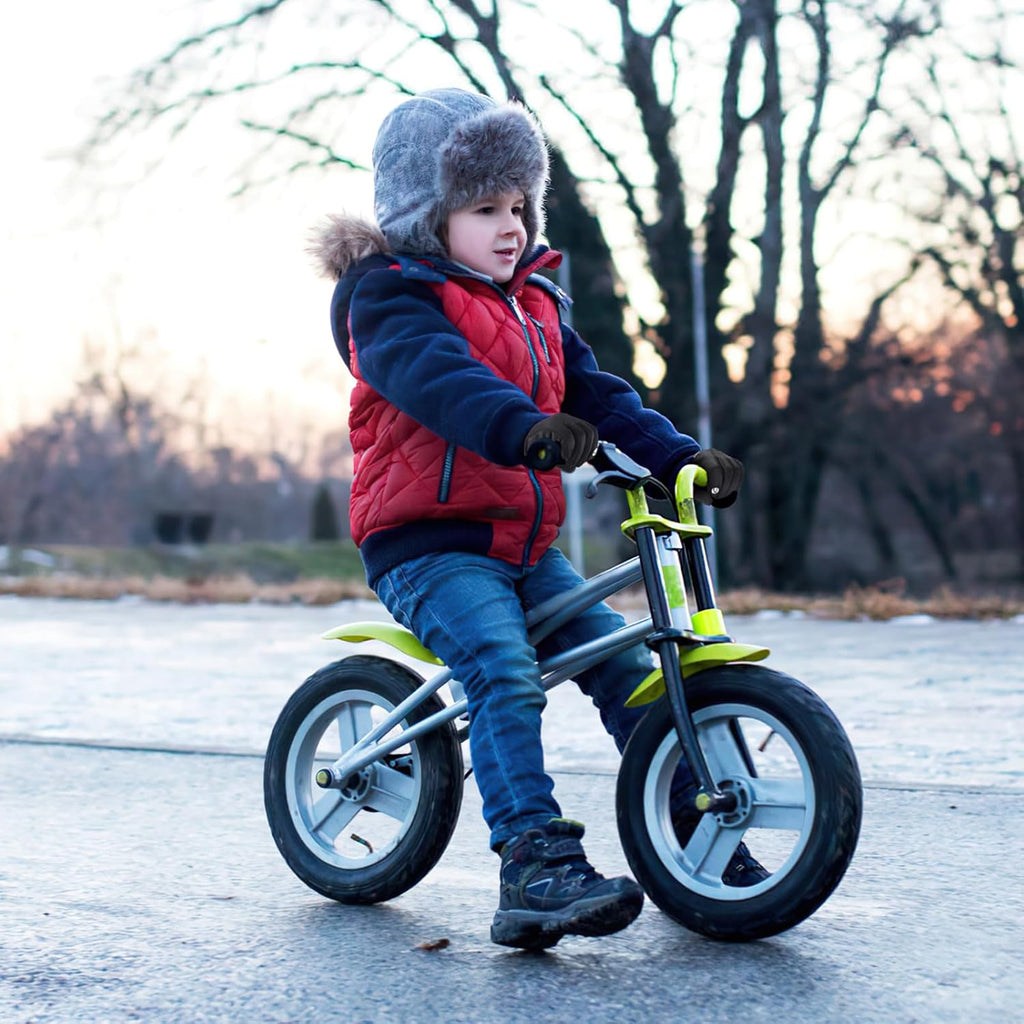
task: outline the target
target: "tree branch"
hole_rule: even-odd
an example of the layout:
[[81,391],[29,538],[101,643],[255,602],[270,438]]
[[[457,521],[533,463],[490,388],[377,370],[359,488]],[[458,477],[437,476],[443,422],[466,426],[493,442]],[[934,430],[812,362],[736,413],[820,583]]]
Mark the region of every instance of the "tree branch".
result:
[[[371,169],[337,153],[327,144],[313,137],[286,127],[262,124],[249,120],[243,120],[242,125],[248,129],[258,132],[266,133],[281,138],[287,138],[304,144],[314,150],[323,151],[325,155],[324,159],[318,162],[317,166],[325,166],[336,163],[356,170],[367,171]],[[309,166],[308,161],[294,166]]]
[[638,228],[642,233],[644,226],[644,216],[637,197],[636,188],[624,172],[618,159],[598,138],[592,127],[567,98],[554,87],[547,75],[542,75],[539,82],[551,96],[558,101],[584,132],[590,142],[612,169],[616,182],[623,191],[627,207],[637,223]]
[[233,31],[252,21],[270,17],[289,0],[270,0],[252,8],[233,20],[216,24],[195,35],[180,41],[169,51],[140,73],[141,80],[146,86],[150,85],[158,70],[167,67],[176,61],[179,56],[186,51],[201,45],[220,35]]

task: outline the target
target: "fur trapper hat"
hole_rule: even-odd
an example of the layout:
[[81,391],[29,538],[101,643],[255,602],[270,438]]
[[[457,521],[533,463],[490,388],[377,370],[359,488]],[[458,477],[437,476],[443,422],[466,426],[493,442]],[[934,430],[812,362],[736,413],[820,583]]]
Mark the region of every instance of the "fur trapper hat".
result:
[[485,96],[450,87],[418,94],[392,110],[380,127],[373,150],[374,206],[377,222],[392,252],[446,257],[442,230],[450,213],[488,196],[521,189],[525,199],[523,215],[527,235],[526,254],[530,253],[544,225],[543,197],[548,183],[548,154],[542,131],[530,113],[519,103],[499,104]]

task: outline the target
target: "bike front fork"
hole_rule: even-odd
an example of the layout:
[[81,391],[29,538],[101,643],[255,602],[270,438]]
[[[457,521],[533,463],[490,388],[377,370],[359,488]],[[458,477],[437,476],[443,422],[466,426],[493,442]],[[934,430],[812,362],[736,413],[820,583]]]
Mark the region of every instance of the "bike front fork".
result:
[[715,597],[701,538],[694,538],[681,542],[672,535],[658,534],[650,527],[636,529],[635,536],[654,629],[645,642],[659,657],[674,727],[684,755],[699,789],[693,803],[700,812],[730,812],[738,805],[735,793],[721,791],[712,776],[697,737],[692,717],[687,706],[684,681],[679,658],[679,646],[728,640],[727,636],[701,637],[692,631],[684,589],[676,586],[670,600],[666,577],[682,581],[684,568],[700,612],[715,608]]

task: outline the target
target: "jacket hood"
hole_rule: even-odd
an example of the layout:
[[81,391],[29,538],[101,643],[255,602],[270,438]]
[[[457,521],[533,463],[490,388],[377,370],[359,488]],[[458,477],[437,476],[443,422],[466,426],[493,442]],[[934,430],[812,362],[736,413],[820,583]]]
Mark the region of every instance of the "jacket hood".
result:
[[[362,219],[344,214],[328,217],[313,233],[307,250],[323,275],[337,282],[332,300],[332,327],[335,343],[346,364],[350,361],[347,325],[349,305],[353,293],[359,282],[369,272],[391,265],[395,259],[383,234],[377,226]],[[556,267],[561,261],[561,254],[540,244],[521,259],[519,268],[506,288],[517,289],[534,271],[543,267]],[[430,267],[442,275],[471,273],[467,269],[444,259],[427,259]],[[560,301],[569,301],[559,290],[555,289]],[[402,257],[399,262],[416,262]],[[549,290],[556,287],[547,283]]]
[[388,253],[390,248],[384,235],[376,225],[360,218],[342,214],[328,216],[322,224],[312,232],[308,251],[321,275],[336,280],[341,279],[351,266],[369,257]]

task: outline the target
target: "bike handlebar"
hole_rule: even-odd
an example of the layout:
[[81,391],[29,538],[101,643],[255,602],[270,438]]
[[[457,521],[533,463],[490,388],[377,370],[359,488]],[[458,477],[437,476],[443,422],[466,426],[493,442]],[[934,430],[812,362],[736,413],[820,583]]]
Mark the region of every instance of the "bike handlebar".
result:
[[561,447],[558,441],[551,439],[539,439],[531,444],[525,456],[525,463],[527,467],[534,470],[545,471],[553,469],[563,463]]
[[[610,442],[598,442],[594,456],[588,461],[598,473],[591,481],[587,490],[587,497],[593,497],[599,484],[610,484],[628,490],[644,487],[648,484],[655,484],[659,489],[664,490],[647,469],[636,462]],[[531,444],[524,461],[529,468],[542,471],[552,470],[562,463],[561,448],[557,440],[541,439]],[[707,472],[696,463],[688,463],[679,472],[676,483],[676,501],[690,500],[692,514],[693,488],[707,485]],[[664,491],[667,498],[670,492]]]

